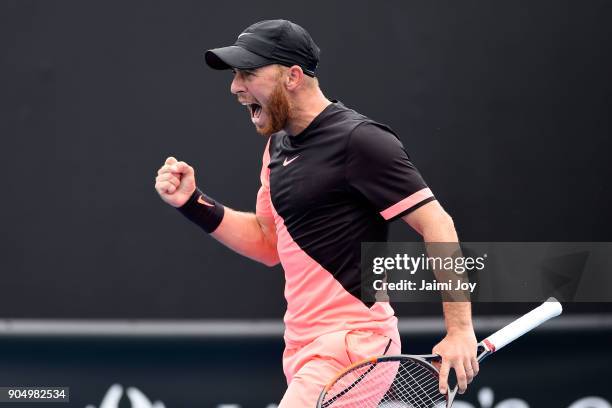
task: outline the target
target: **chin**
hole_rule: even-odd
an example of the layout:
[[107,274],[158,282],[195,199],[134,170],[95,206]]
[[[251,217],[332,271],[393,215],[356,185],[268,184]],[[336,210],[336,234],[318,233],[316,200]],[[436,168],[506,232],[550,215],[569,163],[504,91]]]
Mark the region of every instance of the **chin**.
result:
[[256,127],[256,129],[257,133],[261,135],[266,137],[271,136],[271,135],[276,132],[270,131],[265,128]]

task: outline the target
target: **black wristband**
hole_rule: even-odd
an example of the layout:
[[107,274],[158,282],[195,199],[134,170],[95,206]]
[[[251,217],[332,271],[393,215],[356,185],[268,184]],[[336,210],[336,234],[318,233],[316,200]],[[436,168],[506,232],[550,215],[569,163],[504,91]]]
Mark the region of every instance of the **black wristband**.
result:
[[178,208],[178,211],[191,221],[208,233],[214,232],[221,222],[224,216],[224,206],[206,195],[197,188],[187,202],[182,206]]

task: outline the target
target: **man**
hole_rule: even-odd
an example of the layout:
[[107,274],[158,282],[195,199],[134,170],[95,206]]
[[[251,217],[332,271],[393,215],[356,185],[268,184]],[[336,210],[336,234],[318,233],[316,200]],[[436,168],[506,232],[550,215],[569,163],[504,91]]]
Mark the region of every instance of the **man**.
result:
[[[387,222],[400,217],[423,236],[425,242],[457,242],[457,236],[451,219],[433,196],[391,129],[326,98],[319,87],[315,74],[319,58],[319,49],[310,36],[302,27],[283,19],[255,23],[238,36],[235,45],[206,51],[206,64],[215,69],[233,69],[231,91],[245,107],[257,132],[269,138],[264,154],[255,213],[238,212],[223,206],[197,189],[193,167],[170,156],[158,171],[156,189],[163,200],[175,207],[219,241],[239,253],[270,266],[281,262],[285,272],[287,308],[284,320],[286,325],[283,362],[288,388],[280,404],[281,408],[314,407],[322,387],[342,368],[358,360],[374,355],[401,353],[400,341],[393,309],[385,302],[367,304],[360,300],[360,242],[387,240]],[[432,351],[442,357],[440,392],[447,393],[449,368],[455,369],[461,393],[477,372],[476,345],[469,303],[449,302],[443,304],[447,335]]]

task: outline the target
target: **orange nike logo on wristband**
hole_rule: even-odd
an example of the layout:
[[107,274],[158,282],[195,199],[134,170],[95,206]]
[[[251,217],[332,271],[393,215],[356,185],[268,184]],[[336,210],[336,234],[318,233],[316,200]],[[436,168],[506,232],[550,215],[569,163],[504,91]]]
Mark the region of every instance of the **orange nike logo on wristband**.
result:
[[288,165],[298,158],[300,156],[298,155],[289,160],[286,157],[283,163],[283,166],[287,166]]
[[214,207],[215,205],[208,202],[204,200],[202,195],[198,197],[197,202],[203,205],[211,207]]

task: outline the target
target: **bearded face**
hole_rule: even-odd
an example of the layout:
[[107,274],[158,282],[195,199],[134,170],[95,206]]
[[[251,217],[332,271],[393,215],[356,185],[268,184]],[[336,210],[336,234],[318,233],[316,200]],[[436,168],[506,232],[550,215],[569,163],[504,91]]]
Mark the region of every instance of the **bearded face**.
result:
[[275,87],[266,106],[262,109],[264,114],[267,114],[268,120],[263,122],[263,126],[256,126],[257,132],[265,136],[269,136],[283,129],[285,126],[289,117],[290,106],[286,90],[279,81]]
[[282,83],[282,69],[277,66],[268,66],[253,70],[236,70],[232,84],[232,92],[236,94],[240,103],[246,106],[251,120],[255,126],[257,132],[264,136],[268,136],[283,129],[288,121],[290,110],[290,103],[287,92]]

